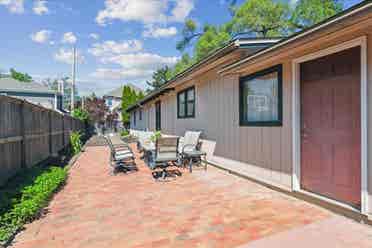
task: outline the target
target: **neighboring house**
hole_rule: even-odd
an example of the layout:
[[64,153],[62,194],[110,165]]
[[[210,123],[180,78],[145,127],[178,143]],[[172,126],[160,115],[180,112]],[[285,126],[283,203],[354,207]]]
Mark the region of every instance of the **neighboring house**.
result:
[[46,108],[63,111],[62,106],[62,95],[56,92],[41,84],[34,82],[21,82],[12,78],[0,78],[0,95],[5,95],[22,99],[35,104],[40,105]]
[[[160,130],[165,133],[183,136],[186,130],[200,130],[204,133],[202,149],[207,152],[209,162],[266,184],[322,201],[365,215],[372,215],[372,160],[369,156],[372,142],[372,49],[372,1],[365,1],[360,4],[318,24],[293,35],[261,50],[250,53],[249,46],[242,48],[239,40],[233,41],[213,54],[168,82],[157,91],[149,95],[128,109],[131,114],[131,127],[135,129]],[[143,116],[141,121],[138,116],[140,110]]]
[[[120,87],[115,89],[109,92],[103,96],[103,100],[104,99],[106,104],[111,112],[116,112],[118,116],[118,118],[115,125],[118,127],[122,125],[122,117],[121,113],[122,107],[121,109],[122,98],[123,86]],[[136,93],[140,93],[141,89],[131,84],[127,84],[127,86],[131,87]]]

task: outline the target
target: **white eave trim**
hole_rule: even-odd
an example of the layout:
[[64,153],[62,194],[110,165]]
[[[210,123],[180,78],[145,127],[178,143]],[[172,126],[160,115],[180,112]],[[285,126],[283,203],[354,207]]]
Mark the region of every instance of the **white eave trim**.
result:
[[302,33],[295,36],[278,44],[274,45],[271,47],[255,54],[239,61],[224,68],[218,71],[218,73],[222,73],[226,71],[234,68],[239,66],[264,54],[268,53],[273,50],[277,49],[286,45],[287,44],[292,42],[305,36],[317,31],[330,25],[346,18],[372,6],[372,2],[351,11],[328,22],[322,24]]
[[237,46],[241,45],[258,44],[267,44],[276,43],[280,41],[281,39],[279,38],[277,39],[262,39],[246,40],[236,40],[236,44]]

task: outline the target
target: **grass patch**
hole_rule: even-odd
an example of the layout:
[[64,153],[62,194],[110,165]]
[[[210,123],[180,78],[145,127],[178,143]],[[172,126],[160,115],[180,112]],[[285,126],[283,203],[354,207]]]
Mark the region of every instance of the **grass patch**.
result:
[[65,181],[67,177],[67,170],[60,167],[48,167],[34,166],[34,167],[24,170],[16,176],[0,189],[0,243],[4,243],[11,239],[16,232],[25,224],[38,217],[42,208],[46,206],[53,193],[56,192]]

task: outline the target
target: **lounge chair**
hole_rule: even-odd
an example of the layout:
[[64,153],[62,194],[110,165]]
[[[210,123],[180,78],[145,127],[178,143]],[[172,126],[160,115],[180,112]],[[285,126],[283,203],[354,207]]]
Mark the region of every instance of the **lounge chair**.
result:
[[[158,139],[157,139],[155,147],[155,156],[151,164],[150,163],[150,168],[154,170],[158,168],[162,169],[161,173],[157,172],[153,172],[153,176],[156,178],[160,178],[164,179],[169,176],[174,176],[166,170],[168,167],[178,161],[178,148],[179,138],[177,137],[163,137]],[[177,173],[178,175],[181,173]]]
[[122,169],[126,172],[130,171],[137,170],[137,168],[135,164],[135,157],[133,153],[129,147],[124,144],[114,146],[110,138],[111,137],[104,136],[110,149],[110,164],[113,169],[111,173],[115,175],[118,169]]

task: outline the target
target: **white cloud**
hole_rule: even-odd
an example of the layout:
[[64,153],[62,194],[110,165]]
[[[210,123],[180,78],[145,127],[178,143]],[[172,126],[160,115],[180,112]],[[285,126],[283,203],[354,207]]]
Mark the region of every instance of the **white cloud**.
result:
[[171,66],[175,64],[178,60],[178,57],[164,57],[160,55],[151,53],[144,53],[140,52],[142,53],[123,54],[106,58],[101,61],[105,63],[110,63],[117,64],[125,68],[135,68],[153,70],[162,67],[166,65]]
[[148,70],[134,69],[136,68],[130,69],[122,69],[124,68],[118,69],[98,68],[96,71],[89,75],[97,79],[101,79],[120,80],[124,79],[127,80],[144,80],[148,78],[152,75],[153,71],[152,70]]
[[0,0],[0,5],[4,5],[11,13],[21,14],[24,13],[24,0]]
[[158,38],[169,37],[173,36],[177,34],[177,30],[175,27],[163,28],[159,27],[155,27],[152,25],[148,25],[143,33],[143,36],[146,37]]
[[95,40],[97,40],[101,37],[97,34],[95,33],[90,33],[89,36],[91,38]]
[[142,81],[148,80],[156,69],[160,68],[166,65],[172,66],[178,61],[179,57],[164,57],[157,54],[148,53],[140,52],[141,53],[124,54],[103,58],[102,61],[106,64],[113,64],[121,66],[119,69],[115,69],[99,68],[93,73],[90,75],[99,79],[116,79],[133,80],[137,82]]
[[123,21],[138,21],[146,24],[159,23],[164,23],[168,21],[175,22],[183,22],[185,18],[189,15],[194,6],[193,0],[105,0],[105,8],[99,11],[95,21],[102,26],[113,20],[117,19]]
[[[73,60],[73,53],[72,49],[68,49],[60,48],[58,52],[54,55],[54,57],[56,61],[68,64],[72,64]],[[84,57],[78,50],[77,53],[77,62],[81,64],[84,63],[85,58]]]
[[115,55],[120,54],[137,52],[142,50],[143,49],[143,45],[141,41],[137,40],[131,40],[119,42],[118,42],[110,40],[102,43],[95,43],[92,48],[88,49],[88,52],[93,55],[97,57],[106,57]]
[[71,32],[68,32],[64,34],[62,38],[62,43],[67,43],[72,44],[76,43],[77,39],[75,35]]
[[31,34],[30,36],[33,41],[39,43],[44,43],[48,42],[52,33],[50,30],[39,30],[41,31]]
[[33,8],[33,12],[38,15],[41,15],[49,13],[49,10],[46,4],[47,4],[47,1],[45,0],[36,0],[34,3]]
[[176,0],[176,5],[174,9],[172,10],[172,14],[170,18],[169,17],[170,21],[177,22],[183,22],[185,19],[190,13],[194,7],[194,3],[193,0]]

